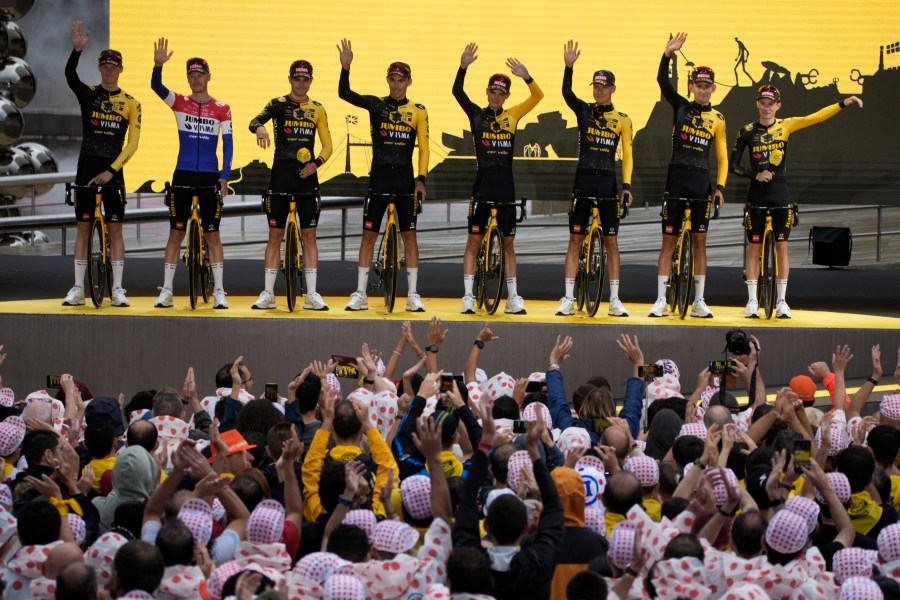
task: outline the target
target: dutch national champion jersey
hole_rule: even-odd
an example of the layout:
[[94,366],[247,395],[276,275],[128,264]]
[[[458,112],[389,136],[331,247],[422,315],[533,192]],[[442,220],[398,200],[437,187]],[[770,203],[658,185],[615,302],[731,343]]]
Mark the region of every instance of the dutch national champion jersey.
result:
[[349,71],[342,69],[339,82],[339,97],[355,106],[365,109],[369,114],[373,153],[372,158],[372,165],[398,167],[411,165],[413,150],[418,142],[418,176],[427,176],[429,160],[428,132],[428,115],[424,105],[411,103],[407,98],[397,101],[390,97],[379,97],[359,94],[350,90]]
[[613,105],[602,105],[590,104],[578,98],[572,91],[573,68],[566,67],[564,72],[562,92],[567,105],[576,113],[579,132],[579,157],[577,169],[581,171],[591,171],[615,175],[616,146],[621,142],[622,154],[622,179],[624,184],[630,184],[633,167],[632,148],[632,123],[627,115],[614,109]]
[[672,138],[672,154],[669,166],[679,166],[702,171],[709,171],[709,156],[711,145],[715,145],[718,168],[717,175],[717,185],[724,187],[728,172],[727,146],[724,116],[709,105],[702,106],[679,95],[669,82],[668,73],[669,58],[663,54],[658,71],[658,83],[663,95],[674,109],[674,124]]
[[[828,106],[811,115],[776,120],[771,126],[765,126],[756,121],[745,126],[738,134],[730,160],[730,171],[742,177],[754,177],[756,173],[770,169],[769,159],[773,150],[779,150],[784,154],[781,163],[772,170],[776,179],[783,179],[786,174],[786,165],[788,141],[792,133],[809,126],[826,120],[839,113],[844,104],[839,103]],[[742,167],[740,163],[745,149],[750,151],[750,169]]]
[[316,132],[321,142],[321,150],[318,157],[323,164],[332,154],[332,142],[325,110],[321,103],[311,100],[296,102],[289,96],[282,96],[271,100],[259,115],[250,122],[249,128],[254,134],[257,128],[272,119],[275,152],[274,160],[295,160],[305,164],[315,158],[314,148]]
[[[200,103],[187,96],[177,94],[167,89],[162,82],[162,67],[155,66],[152,73],[151,88],[174,111],[179,137],[180,147],[175,170],[220,173],[220,179],[227,181],[230,177],[232,157],[232,128],[230,107],[226,104],[218,101],[211,97],[207,102]],[[220,171],[216,154],[219,130],[222,134],[223,148],[223,163]]]
[[[137,149],[140,136],[141,122],[141,104],[131,96],[120,90],[108,91],[99,86],[88,86],[79,80],[76,69],[81,53],[73,50],[65,66],[65,75],[69,86],[78,98],[82,120],[82,138],[81,155],[109,159],[111,171],[119,171]],[[127,131],[128,138],[127,144],[123,145]]]
[[533,80],[527,84],[531,95],[522,103],[496,113],[488,107],[482,108],[471,101],[464,91],[465,69],[459,68],[452,90],[454,96],[469,118],[475,148],[476,160],[478,169],[491,168],[512,169],[514,142],[518,121],[531,111],[543,97],[543,93]]

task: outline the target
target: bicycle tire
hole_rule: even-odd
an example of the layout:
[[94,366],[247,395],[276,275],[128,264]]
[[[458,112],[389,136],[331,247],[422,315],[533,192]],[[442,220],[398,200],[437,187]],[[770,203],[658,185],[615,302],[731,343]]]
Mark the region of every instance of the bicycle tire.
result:
[[395,223],[390,223],[385,227],[384,240],[384,261],[383,278],[385,306],[388,313],[392,312],[395,304],[397,283],[399,272],[399,237],[397,227]]
[[202,259],[200,268],[201,278],[201,293],[204,303],[208,303],[214,291],[214,278],[209,257],[208,247],[201,232],[200,243],[202,250]]
[[492,315],[496,312],[505,281],[504,276],[505,271],[503,239],[502,233],[499,228],[493,227],[487,231],[485,246],[485,263],[483,287],[484,307],[488,314]]
[[690,300],[693,290],[693,257],[692,238],[689,234],[684,237],[681,245],[679,255],[679,266],[677,292],[677,308],[680,319],[684,319],[691,304]]
[[585,280],[584,292],[588,316],[592,317],[596,315],[601,302],[605,280],[606,256],[604,244],[599,230],[594,230],[589,237],[587,260],[586,265],[587,269],[584,274]]
[[757,287],[757,299],[760,308],[764,310],[766,319],[771,319],[775,306],[776,284],[776,261],[774,237],[771,231],[767,231],[764,235],[761,251],[760,269]]
[[587,269],[588,258],[587,249],[587,238],[580,247],[578,260],[575,277],[574,297],[576,302],[576,307],[578,311],[583,309],[585,302],[585,272]]
[[675,313],[678,309],[677,301],[678,295],[678,274],[680,269],[679,262],[680,245],[676,245],[672,257],[670,272],[666,286],[666,302],[670,312]]
[[478,309],[482,308],[484,304],[484,284],[486,257],[485,239],[479,246],[479,250],[476,259],[476,270],[473,283],[473,295]]
[[300,271],[298,259],[299,234],[296,224],[292,222],[288,222],[285,234],[283,264],[282,268],[285,280],[286,295],[289,312],[293,312],[296,304]]
[[189,221],[188,236],[188,240],[186,252],[186,260],[188,269],[189,285],[189,295],[191,308],[195,310],[197,302],[197,298],[202,295],[201,288],[205,287],[202,281],[200,252],[201,252],[200,230],[199,223],[193,220]]
[[[90,295],[94,306],[99,308],[102,304],[109,279],[111,275],[108,263],[109,259],[108,250],[108,240],[104,234],[102,224],[99,219],[92,219],[91,228],[88,244],[88,257],[89,263],[87,272]],[[104,250],[106,250],[106,258],[104,259]]]

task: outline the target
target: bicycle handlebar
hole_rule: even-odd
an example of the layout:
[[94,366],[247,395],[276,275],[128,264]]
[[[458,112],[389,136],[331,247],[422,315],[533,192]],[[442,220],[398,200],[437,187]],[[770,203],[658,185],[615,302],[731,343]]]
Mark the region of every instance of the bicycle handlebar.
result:
[[66,182],[65,187],[65,202],[67,205],[74,206],[74,201],[72,198],[72,192],[78,190],[94,190],[98,195],[105,189],[113,189],[123,194],[124,194],[124,185],[120,183],[94,184],[78,184],[71,182]]
[[754,205],[749,202],[746,202],[745,209],[762,209],[767,211],[784,210],[792,210],[792,214],[793,218],[792,223],[792,227],[797,227],[800,223],[799,215],[800,213],[798,203],[793,203],[787,206],[766,206]]
[[601,202],[610,202],[614,201],[619,203],[621,211],[619,217],[620,220],[626,218],[629,213],[629,208],[628,204],[622,201],[620,197],[607,197],[585,196],[575,194],[574,197],[577,200],[587,200],[594,204],[598,204]]
[[527,198],[523,196],[520,200],[512,202],[489,200],[483,200],[477,197],[474,198],[475,205],[482,204],[489,208],[497,208],[505,206],[515,206],[518,210],[517,212],[516,223],[522,223],[527,217],[525,210]]

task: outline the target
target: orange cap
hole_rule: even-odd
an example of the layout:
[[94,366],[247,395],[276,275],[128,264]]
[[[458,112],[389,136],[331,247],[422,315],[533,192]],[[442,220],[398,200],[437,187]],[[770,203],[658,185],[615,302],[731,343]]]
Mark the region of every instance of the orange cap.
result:
[[[220,433],[220,440],[227,445],[227,457],[245,450],[255,449],[256,445],[248,444],[238,430],[235,429]],[[210,463],[214,462],[216,455],[215,447],[211,446],[212,455],[209,460]]]
[[791,379],[789,385],[790,389],[796,393],[801,401],[805,404],[811,404],[815,401],[816,386],[815,382],[808,376],[804,375],[798,375]]

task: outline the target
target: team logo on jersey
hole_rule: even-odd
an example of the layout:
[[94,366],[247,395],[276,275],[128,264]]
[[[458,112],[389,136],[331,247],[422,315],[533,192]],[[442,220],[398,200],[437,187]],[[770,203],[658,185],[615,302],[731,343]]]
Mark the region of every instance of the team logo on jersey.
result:
[[765,144],[769,144],[773,142],[774,138],[773,134],[768,133],[764,133],[760,135],[760,143]]
[[389,113],[388,118],[390,122],[395,124],[403,122],[403,115],[399,112],[393,111]]
[[501,132],[503,128],[497,120],[491,120],[489,123],[489,127],[492,132],[496,133]]
[[105,112],[111,112],[113,109],[113,103],[107,100],[101,103],[101,109]]
[[304,109],[300,108],[294,108],[296,109],[292,109],[291,113],[294,120],[300,120],[304,118],[305,114],[305,113]]
[[696,128],[701,129],[706,127],[706,122],[702,115],[696,115],[692,117],[691,122],[692,126]]
[[302,147],[297,152],[297,159],[302,163],[306,163],[310,161],[311,157],[311,153],[308,148]]

